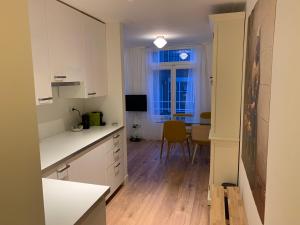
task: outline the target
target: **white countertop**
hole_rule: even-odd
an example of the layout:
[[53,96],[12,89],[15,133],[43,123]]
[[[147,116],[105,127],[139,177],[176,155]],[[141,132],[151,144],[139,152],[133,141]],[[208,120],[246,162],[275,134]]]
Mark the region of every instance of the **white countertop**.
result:
[[40,140],[40,147],[41,167],[42,171],[46,170],[47,168],[56,164],[79,151],[95,142],[103,139],[114,132],[122,128],[124,126],[105,126],[103,127],[91,127],[90,129],[79,132],[66,131],[57,135]]
[[72,225],[76,223],[97,201],[105,197],[109,192],[109,186],[104,186],[81,183],[58,180],[44,178],[42,181],[43,183],[44,208],[45,212],[45,217],[46,225]]

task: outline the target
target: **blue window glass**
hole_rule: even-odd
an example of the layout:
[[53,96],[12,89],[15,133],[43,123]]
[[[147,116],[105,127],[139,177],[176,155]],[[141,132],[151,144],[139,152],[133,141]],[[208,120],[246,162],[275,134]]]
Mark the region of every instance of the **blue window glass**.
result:
[[155,115],[170,115],[171,113],[171,70],[167,69],[162,69],[164,70],[158,70],[154,71],[154,86],[155,90],[154,91],[154,107]]
[[176,113],[193,113],[194,111],[194,95],[192,79],[191,78],[192,74],[192,70],[190,69],[176,69]]
[[176,49],[174,50],[162,50],[157,53],[158,52],[154,52],[153,55],[153,61],[156,62],[162,63],[173,62],[190,62],[192,59],[192,49]]

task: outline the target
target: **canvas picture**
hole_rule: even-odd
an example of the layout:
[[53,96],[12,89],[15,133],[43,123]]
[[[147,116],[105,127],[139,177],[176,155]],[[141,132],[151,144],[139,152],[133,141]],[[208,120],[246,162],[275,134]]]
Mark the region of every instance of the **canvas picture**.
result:
[[267,162],[268,146],[270,98],[272,75],[272,62],[274,35],[276,0],[259,0],[253,10],[248,20],[248,35],[247,39],[246,68],[244,90],[243,130],[242,145],[242,158],[255,202],[262,222],[264,221],[266,186]]

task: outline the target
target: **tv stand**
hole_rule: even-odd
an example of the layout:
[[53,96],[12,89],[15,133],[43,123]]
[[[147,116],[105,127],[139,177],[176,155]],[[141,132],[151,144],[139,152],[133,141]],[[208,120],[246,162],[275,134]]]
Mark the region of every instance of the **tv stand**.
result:
[[138,137],[131,137],[129,140],[132,142],[140,142],[142,139]]

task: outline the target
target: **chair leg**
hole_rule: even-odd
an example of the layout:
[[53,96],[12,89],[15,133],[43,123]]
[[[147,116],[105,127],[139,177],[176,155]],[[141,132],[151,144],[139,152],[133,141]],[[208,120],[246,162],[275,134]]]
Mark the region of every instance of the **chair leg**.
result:
[[169,160],[169,155],[171,147],[171,144],[169,143],[167,143],[167,153],[166,160]]
[[192,164],[194,163],[194,158],[195,160],[196,153],[198,146],[198,144],[195,144],[193,155]]
[[184,144],[182,143],[180,143],[183,153],[184,157],[185,162],[186,161],[186,157],[185,153]]
[[163,150],[164,140],[164,136],[162,136],[161,145],[160,156],[160,160],[162,157]]
[[189,160],[191,158],[191,154],[190,147],[189,142],[190,144],[189,138],[187,138],[187,145],[189,156]]

